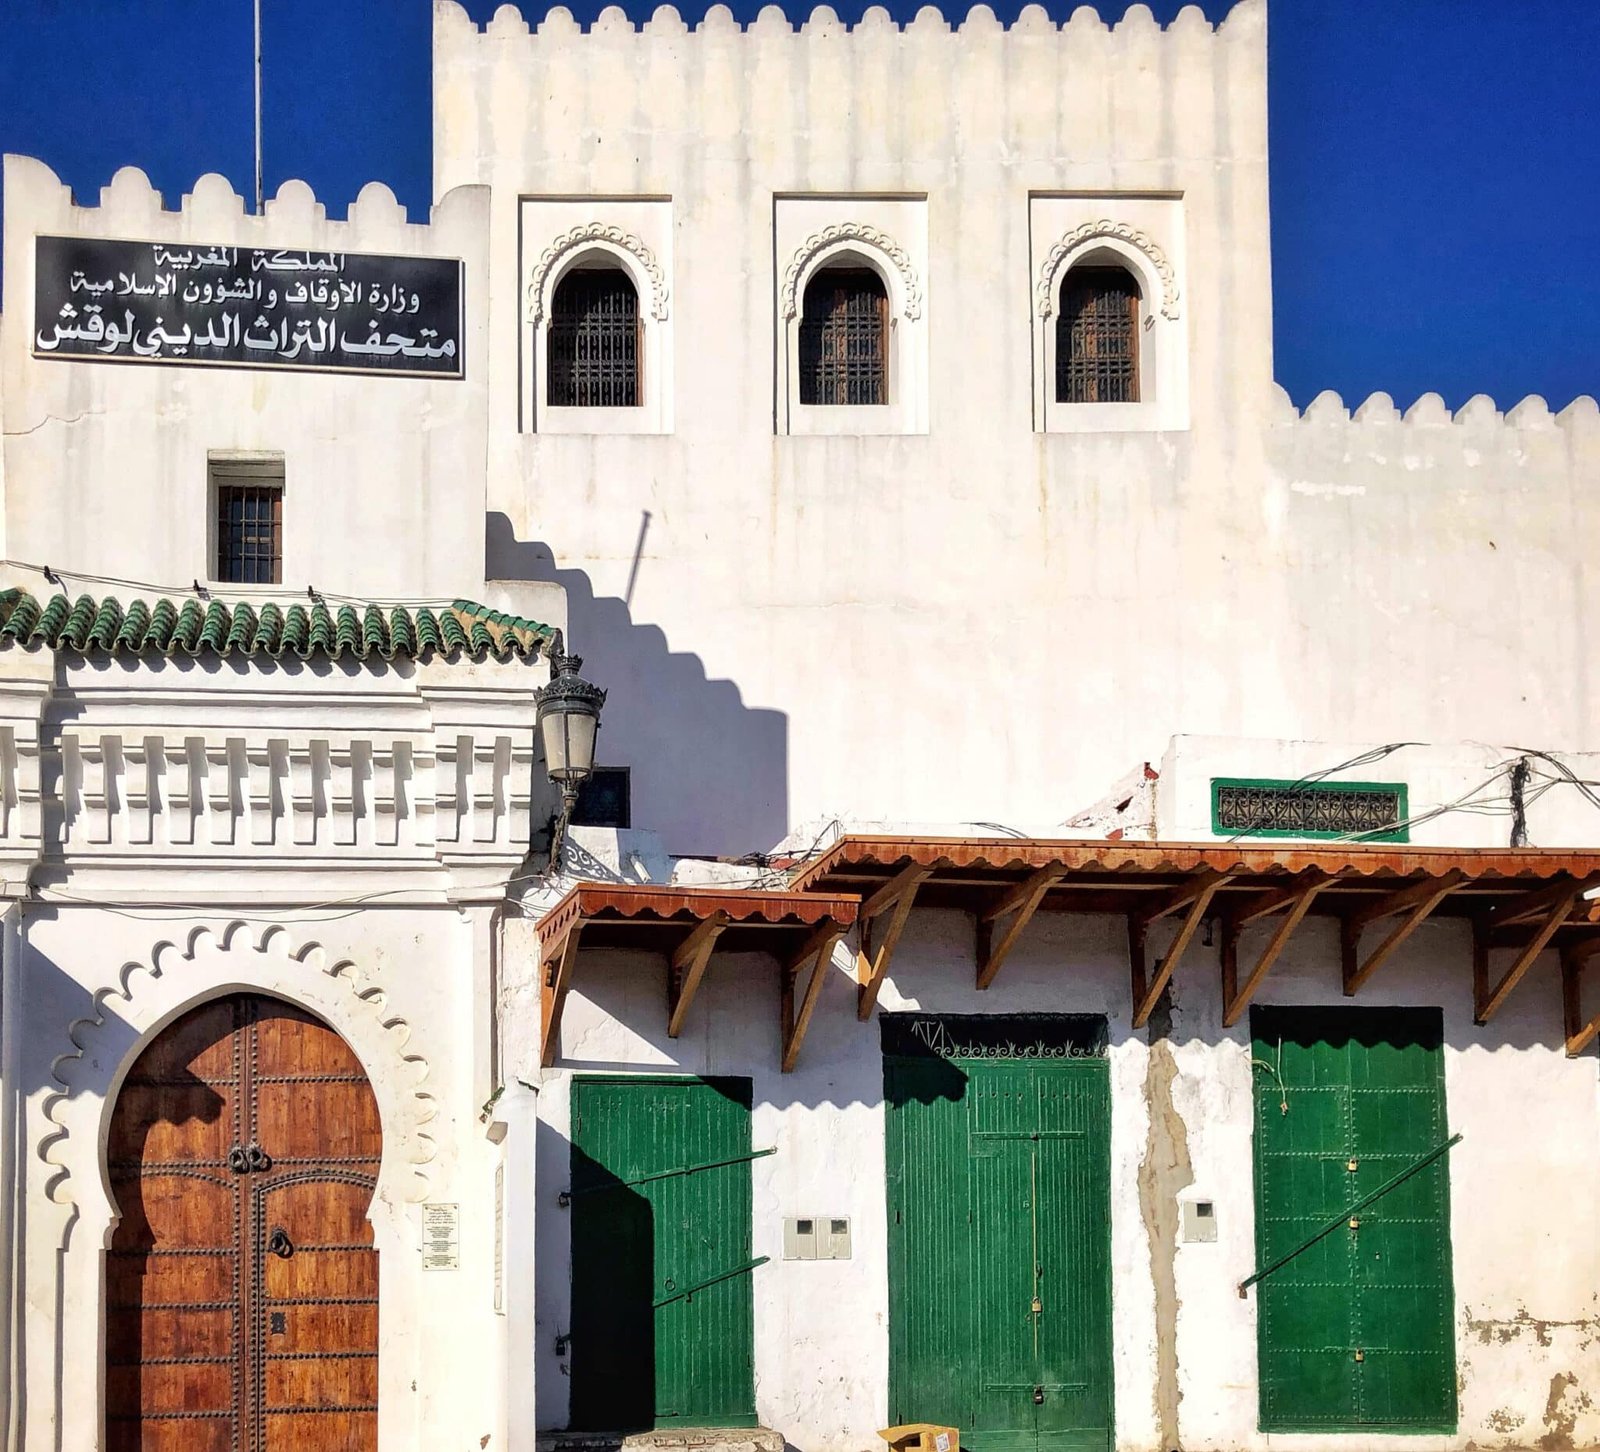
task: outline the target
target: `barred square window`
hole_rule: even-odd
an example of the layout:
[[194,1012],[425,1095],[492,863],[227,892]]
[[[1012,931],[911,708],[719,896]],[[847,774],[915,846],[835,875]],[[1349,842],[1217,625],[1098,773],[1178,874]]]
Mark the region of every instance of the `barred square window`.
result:
[[240,460],[212,459],[209,468],[214,527],[215,553],[213,578],[220,582],[240,584],[277,584],[282,582],[283,538],[284,468],[282,460]]

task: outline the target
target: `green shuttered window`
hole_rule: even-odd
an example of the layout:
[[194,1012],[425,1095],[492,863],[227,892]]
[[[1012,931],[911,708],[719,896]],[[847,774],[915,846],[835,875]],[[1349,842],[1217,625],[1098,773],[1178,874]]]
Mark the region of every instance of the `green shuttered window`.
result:
[[[1449,1155],[1420,1164],[1448,1141],[1442,1059],[1442,1018],[1437,1010],[1259,1008],[1252,1011],[1257,1266],[1285,1262],[1257,1282],[1260,1422],[1262,1432],[1454,1432],[1457,1420],[1452,1271],[1449,1214]],[[1361,1201],[1397,1178],[1394,1187],[1347,1217]]]
[[750,1080],[598,1076],[575,1079],[572,1086],[572,1245],[571,1426],[588,1431],[634,1431],[666,1426],[754,1426],[752,1255],[751,1086]]

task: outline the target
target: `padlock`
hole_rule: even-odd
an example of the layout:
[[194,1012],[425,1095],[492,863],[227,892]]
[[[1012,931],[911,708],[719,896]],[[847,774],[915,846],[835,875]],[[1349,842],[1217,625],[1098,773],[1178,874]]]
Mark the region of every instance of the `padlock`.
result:
[[1360,1349],[1356,1349],[1353,1354],[1355,1362],[1364,1362],[1364,1351]]
[[1351,1230],[1358,1230],[1360,1227],[1360,1220],[1356,1217],[1351,1217],[1348,1223]]
[[1347,1161],[1347,1165],[1346,1167],[1348,1172],[1355,1172],[1358,1168],[1358,1161],[1353,1158]]
[[1035,1296],[1031,1303],[1031,1312],[1034,1314],[1041,1314],[1043,1309],[1042,1301],[1039,1297]]

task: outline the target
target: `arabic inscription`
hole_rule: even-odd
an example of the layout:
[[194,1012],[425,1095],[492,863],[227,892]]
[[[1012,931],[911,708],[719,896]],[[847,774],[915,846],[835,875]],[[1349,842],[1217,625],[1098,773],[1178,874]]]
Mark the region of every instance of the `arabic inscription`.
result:
[[462,377],[461,263],[453,259],[42,236],[37,238],[34,353],[39,356],[411,374]]

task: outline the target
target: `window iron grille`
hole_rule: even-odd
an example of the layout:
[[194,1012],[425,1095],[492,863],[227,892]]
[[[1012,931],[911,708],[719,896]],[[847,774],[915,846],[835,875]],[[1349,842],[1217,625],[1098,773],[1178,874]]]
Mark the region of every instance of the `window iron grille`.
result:
[[561,279],[554,292],[547,338],[548,404],[565,407],[634,407],[640,403],[641,383],[642,328],[637,293],[630,278],[619,269],[577,269]]
[[870,268],[838,268],[822,269],[806,287],[799,334],[800,400],[803,405],[882,405],[888,402],[887,354],[888,302],[883,280]]
[[1130,274],[1118,267],[1080,267],[1069,270],[1062,284],[1056,341],[1056,401],[1065,403],[1112,402],[1139,402],[1139,288]]
[[276,584],[282,581],[283,484],[264,482],[253,476],[249,482],[231,482],[225,470],[214,469],[216,565],[214,578],[220,582],[242,584]]
[[1240,836],[1322,838],[1370,838],[1394,841],[1406,841],[1407,793],[1404,784],[1378,783],[1307,783],[1217,779],[1212,782],[1213,830],[1220,835]]

